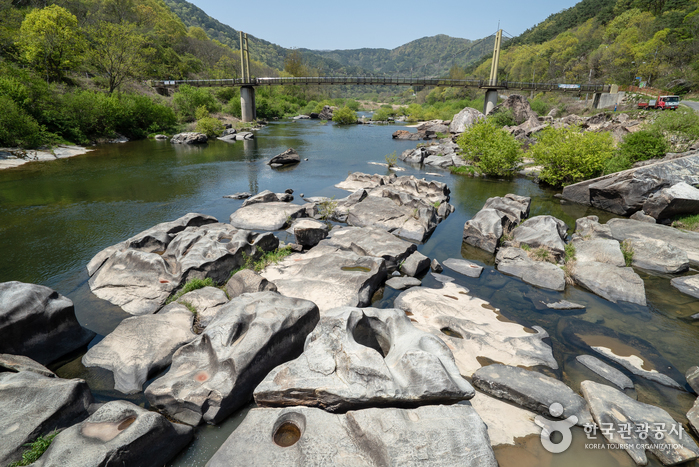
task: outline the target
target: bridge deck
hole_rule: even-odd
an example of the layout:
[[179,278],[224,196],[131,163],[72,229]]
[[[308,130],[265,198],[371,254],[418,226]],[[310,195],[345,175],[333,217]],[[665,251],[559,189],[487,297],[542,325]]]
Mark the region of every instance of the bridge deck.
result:
[[611,85],[581,84],[543,83],[498,81],[493,83],[488,80],[470,79],[424,78],[404,78],[382,77],[375,76],[365,77],[355,76],[357,77],[276,77],[254,78],[247,82],[241,79],[182,80],[157,80],[148,82],[152,87],[161,88],[175,88],[185,84],[197,87],[224,87],[294,85],[381,85],[404,86],[475,87],[485,89],[507,89],[533,91],[584,92],[606,93],[610,91]]

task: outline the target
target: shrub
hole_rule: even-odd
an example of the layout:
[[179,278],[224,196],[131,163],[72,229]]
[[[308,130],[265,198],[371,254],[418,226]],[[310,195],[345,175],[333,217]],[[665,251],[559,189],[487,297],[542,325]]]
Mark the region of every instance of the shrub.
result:
[[549,127],[537,135],[537,143],[531,146],[530,153],[535,162],[543,167],[539,179],[552,186],[562,186],[574,183],[600,175],[605,168],[605,163],[614,155],[614,144],[610,133],[582,133],[579,128],[574,127],[557,129]]
[[233,97],[224,108],[223,111],[235,117],[240,118],[242,117],[242,110],[240,98]]
[[179,89],[173,96],[173,101],[178,117],[184,121],[193,121],[195,117],[195,113],[196,109],[202,106],[206,107],[209,112],[216,112],[220,110],[220,105],[216,99],[209,90],[202,88],[198,88],[187,85],[182,85]]
[[552,108],[550,104],[538,98],[536,98],[532,100],[531,99],[530,104],[531,108],[539,115],[544,116],[548,114]]
[[359,110],[360,104],[356,100],[350,99],[346,101],[346,106],[355,112]]
[[356,124],[357,120],[357,116],[355,112],[348,107],[343,107],[334,111],[332,120],[336,123],[342,125]]
[[393,153],[385,156],[385,159],[387,164],[389,168],[392,167],[396,166],[397,162],[398,159],[395,150]]
[[625,155],[618,153],[616,154],[605,162],[604,167],[603,174],[609,174],[614,173],[629,169],[631,168],[633,164],[629,158]]
[[627,134],[621,143],[618,148],[618,154],[627,158],[632,163],[656,158],[663,157],[668,150],[668,146],[664,137],[658,133],[645,130]]
[[498,127],[491,121],[486,120],[478,122],[469,128],[458,138],[457,143],[462,150],[464,159],[471,162],[479,171],[487,175],[496,176],[512,176],[517,166],[521,161],[522,155],[519,143],[510,134]]
[[505,126],[512,126],[516,125],[513,113],[509,108],[505,110],[500,110],[497,112],[493,113],[488,116],[488,120],[492,121],[494,125],[501,128]]
[[0,96],[0,106],[3,110],[0,114],[0,146],[32,148],[45,144],[49,141],[50,136],[40,124],[33,118],[17,106],[13,100],[4,96]]
[[210,117],[206,117],[198,120],[196,124],[195,131],[206,134],[208,138],[212,138],[220,136],[224,130],[224,126],[218,119]]
[[681,107],[674,111],[664,111],[659,115],[650,127],[650,130],[659,134],[664,135],[673,146],[673,150],[682,151],[687,149],[691,143],[699,139],[699,115],[693,110],[685,107]]
[[372,116],[372,121],[386,121],[395,114],[392,112],[394,111],[382,108],[381,108],[377,110],[376,110]]

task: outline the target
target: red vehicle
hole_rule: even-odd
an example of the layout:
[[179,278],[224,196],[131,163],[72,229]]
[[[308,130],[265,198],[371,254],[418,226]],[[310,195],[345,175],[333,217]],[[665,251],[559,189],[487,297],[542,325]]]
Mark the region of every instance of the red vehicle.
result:
[[660,96],[655,100],[651,100],[647,103],[643,102],[638,102],[638,109],[650,109],[671,110],[675,110],[679,107],[680,97],[678,96]]

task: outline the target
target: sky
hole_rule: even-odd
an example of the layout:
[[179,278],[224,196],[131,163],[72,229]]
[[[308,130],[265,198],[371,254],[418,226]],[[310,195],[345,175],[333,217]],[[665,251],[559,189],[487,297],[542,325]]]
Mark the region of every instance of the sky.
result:
[[189,0],[215,19],[236,29],[287,48],[305,48],[319,50],[371,48],[386,48],[391,49],[420,38],[440,34],[475,40],[490,35],[498,29],[498,21],[505,32],[515,36],[542,21],[551,14],[573,6],[579,0],[529,0],[471,1],[443,0],[434,3],[414,0],[391,1],[377,0],[353,0],[348,2],[333,0],[265,0],[252,2],[209,0]]

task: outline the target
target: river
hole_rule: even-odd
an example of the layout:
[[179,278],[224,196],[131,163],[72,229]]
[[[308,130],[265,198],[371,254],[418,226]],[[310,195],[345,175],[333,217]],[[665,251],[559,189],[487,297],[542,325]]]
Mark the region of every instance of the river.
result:
[[[308,120],[272,122],[252,140],[230,144],[218,141],[195,147],[150,140],[102,146],[85,155],[49,162],[28,164],[0,172],[0,237],[3,246],[0,258],[0,282],[14,280],[46,285],[73,299],[80,324],[98,333],[92,346],[129,315],[90,294],[85,264],[99,251],[157,223],[172,220],[190,211],[212,215],[224,222],[243,202],[222,197],[237,192],[294,189],[294,195],[346,197],[347,193],[333,186],[354,171],[387,174],[387,168],[367,164],[372,161],[384,162],[384,155],[416,147],[414,142],[392,140],[390,135],[398,126],[362,125],[343,127]],[[549,214],[564,220],[572,230],[576,218],[596,214],[605,223],[612,215],[584,206],[560,203],[553,190],[546,189],[525,178],[490,180],[453,175],[435,168],[443,177],[424,174],[433,171],[398,164],[409,174],[445,182],[451,189],[451,202],[457,209],[418,250],[441,261],[451,257],[472,259],[487,267],[479,280],[448,273],[475,295],[491,302],[506,318],[528,326],[539,325],[548,331],[560,370],[548,372],[577,390],[584,379],[600,380],[574,360],[585,351],[567,337],[569,328],[582,326],[583,334],[602,326],[621,334],[606,338],[607,345],[621,352],[635,338],[645,340],[680,373],[699,363],[699,322],[688,318],[699,311],[699,302],[672,289],[668,276],[643,274],[649,305],[614,304],[570,285],[563,294],[535,289],[495,271],[493,256],[462,244],[463,223],[477,213],[489,197],[513,193],[532,197],[531,216]],[[524,441],[516,447],[500,447],[495,450],[501,465],[633,465],[625,452],[591,452],[584,449],[582,429],[576,429],[574,446],[565,453],[553,456],[543,451],[537,438]],[[172,465],[187,466],[203,465],[245,416],[247,408],[216,427],[199,427],[195,441],[173,461]],[[83,367],[77,354],[51,367],[61,376],[86,378],[98,402],[121,398],[148,406],[143,395],[124,396],[111,389],[111,375]],[[694,397],[634,376],[638,400],[661,406],[683,423]],[[586,311],[574,313],[537,310],[531,299],[537,295],[561,298],[587,305]],[[292,146],[306,160],[294,167],[278,170],[265,165],[270,158]],[[387,291],[376,306],[389,307],[397,293]],[[436,280],[426,277],[426,286],[437,286]]]

